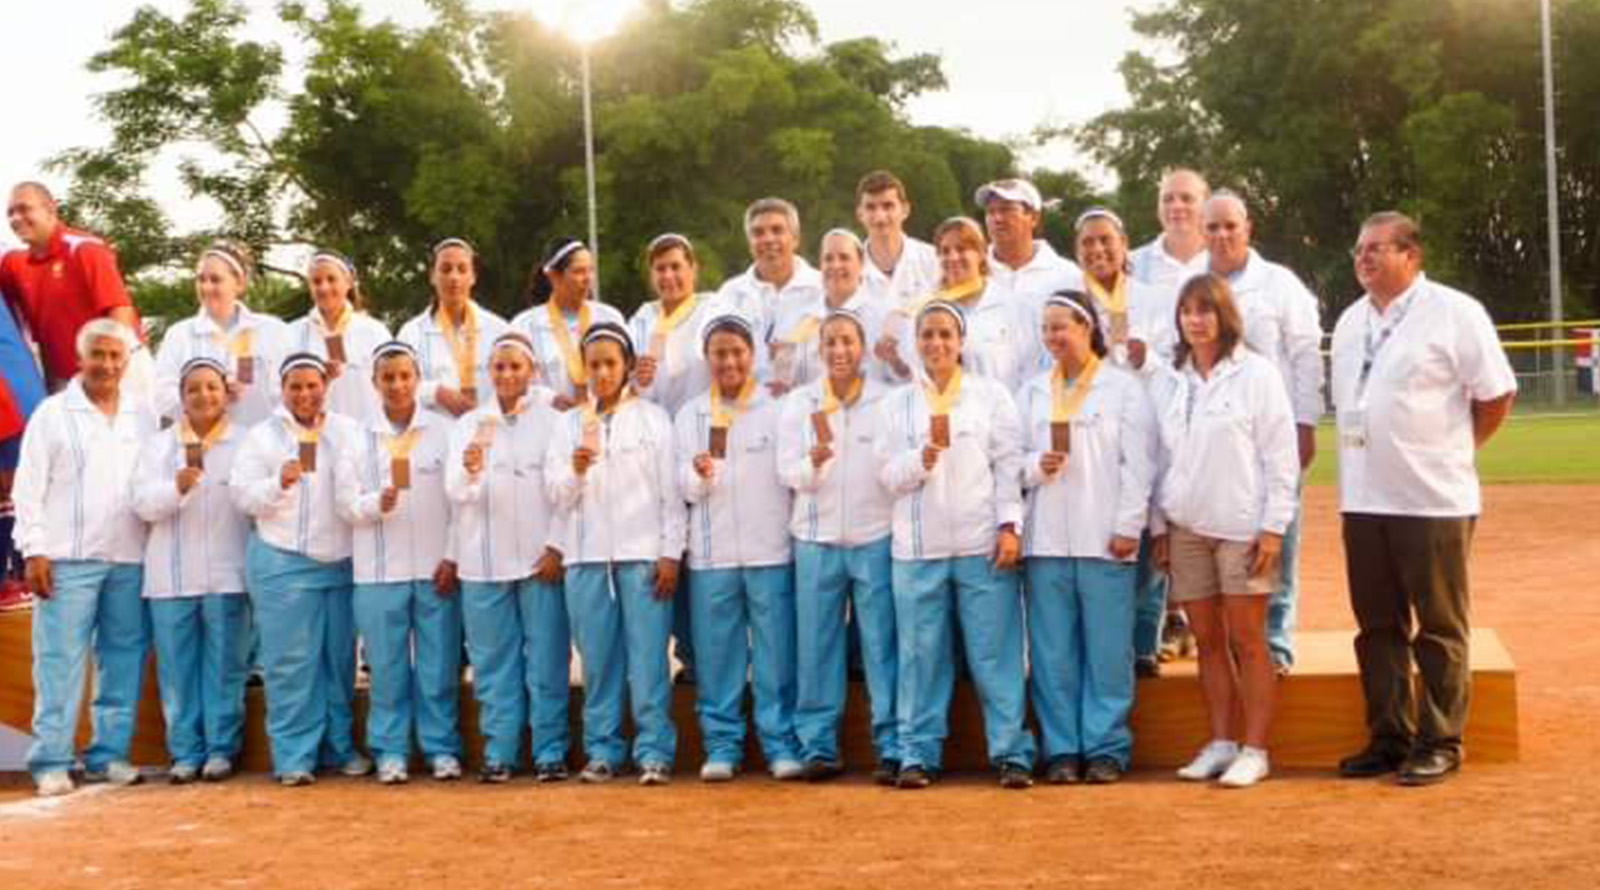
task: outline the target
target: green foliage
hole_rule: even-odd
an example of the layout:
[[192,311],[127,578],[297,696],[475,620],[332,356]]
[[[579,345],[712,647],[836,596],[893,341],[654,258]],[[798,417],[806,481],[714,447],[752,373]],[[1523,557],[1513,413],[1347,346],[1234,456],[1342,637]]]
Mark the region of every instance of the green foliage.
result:
[[[1076,131],[1081,144],[1120,175],[1119,202],[1130,208],[1152,207],[1160,171],[1175,164],[1195,167],[1249,198],[1263,250],[1305,274],[1327,301],[1328,318],[1359,293],[1345,251],[1367,213],[1396,206],[1420,217],[1432,270],[1484,298],[1502,321],[1541,317],[1546,312],[1542,107],[1537,3],[1514,0],[1340,0],[1172,0],[1135,18],[1135,29],[1161,46],[1159,54],[1130,53],[1121,68],[1131,99],[1129,106],[1103,115]],[[1591,111],[1600,95],[1600,63],[1589,49],[1600,37],[1600,0],[1556,0],[1555,25],[1563,207],[1570,304],[1594,306],[1600,267],[1595,191],[1600,188],[1600,127]],[[1153,234],[1153,221],[1141,211],[1131,218],[1137,238]]]
[[[76,175],[70,202],[80,218],[117,239],[147,313],[191,301],[172,280],[187,266],[198,241],[221,232],[247,241],[261,256],[284,244],[339,248],[358,260],[369,301],[393,320],[425,304],[427,247],[443,236],[465,236],[479,248],[479,298],[503,312],[523,307],[527,277],[550,237],[587,232],[579,47],[526,14],[476,12],[465,0],[431,0],[432,20],[416,29],[367,20],[356,0],[280,3],[278,14],[308,47],[303,79],[290,84],[279,50],[252,40],[243,6],[233,0],[192,0],[178,17],[141,7],[90,67],[119,76],[121,85],[98,99],[114,136],[109,146],[68,151],[58,162]],[[911,230],[926,234],[939,219],[971,209],[973,188],[1016,167],[1012,149],[957,130],[910,126],[901,109],[907,98],[946,85],[936,56],[896,56],[891,45],[872,37],[819,47],[816,21],[799,0],[649,0],[622,30],[592,48],[603,294],[626,310],[646,296],[639,250],[662,230],[683,231],[699,245],[706,287],[749,263],[740,222],[745,204],[764,195],[786,196],[801,208],[807,252],[826,227],[853,224],[853,187],[859,175],[879,167],[897,171],[915,199]],[[210,151],[181,159],[183,181],[194,199],[217,202],[224,216],[219,230],[177,239],[145,191],[145,172],[158,156],[198,144]],[[288,120],[279,133],[264,133],[256,121],[286,109]],[[1061,185],[1086,192],[1082,179],[1064,178]]]

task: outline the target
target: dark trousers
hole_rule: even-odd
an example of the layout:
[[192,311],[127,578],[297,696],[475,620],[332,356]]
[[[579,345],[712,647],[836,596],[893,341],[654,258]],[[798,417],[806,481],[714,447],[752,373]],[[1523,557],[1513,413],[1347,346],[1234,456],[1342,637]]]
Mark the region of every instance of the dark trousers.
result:
[[[1471,517],[1453,518],[1343,514],[1343,537],[1352,608],[1359,626],[1355,642],[1366,705],[1367,724],[1373,744],[1395,752],[1438,749],[1459,753],[1470,700],[1468,555],[1475,520]],[[1421,701],[1412,674],[1413,660],[1421,677]]]

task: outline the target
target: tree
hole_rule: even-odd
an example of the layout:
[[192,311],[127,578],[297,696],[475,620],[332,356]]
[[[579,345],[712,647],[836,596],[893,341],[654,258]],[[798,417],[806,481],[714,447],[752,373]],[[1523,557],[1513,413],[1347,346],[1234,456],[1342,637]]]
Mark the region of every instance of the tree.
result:
[[[504,312],[522,308],[528,272],[550,237],[587,230],[577,46],[526,14],[476,12],[462,0],[431,0],[432,20],[417,29],[366,20],[355,0],[328,0],[319,12],[300,2],[283,2],[278,13],[309,49],[303,81],[289,84],[280,51],[251,39],[243,7],[234,0],[192,0],[180,17],[141,8],[90,66],[127,82],[99,98],[99,111],[113,125],[110,145],[69,151],[60,161],[75,174],[72,204],[122,244],[131,269],[155,275],[186,266],[203,232],[179,239],[144,190],[144,171],[160,156],[198,143],[208,150],[183,160],[184,181],[193,198],[215,200],[223,212],[222,232],[245,239],[263,256],[284,245],[319,245],[344,250],[357,260],[369,298],[394,322],[425,304],[427,247],[443,236],[465,236],[479,248],[481,300]],[[873,167],[893,168],[907,182],[915,202],[914,229],[925,232],[946,215],[966,211],[975,185],[1016,169],[1011,149],[956,130],[912,126],[901,111],[907,98],[945,85],[937,57],[894,55],[893,46],[872,38],[818,47],[816,22],[797,0],[650,0],[620,32],[592,48],[603,292],[626,310],[645,295],[638,251],[662,230],[682,231],[697,240],[709,286],[748,263],[740,221],[747,202],[770,193],[793,199],[802,211],[809,247],[828,226],[852,223],[854,181]],[[287,125],[272,133],[259,124],[274,109],[287,110]]]
[[[1544,278],[1542,130],[1536,5],[1514,0],[1445,0],[1436,4],[1392,0],[1175,0],[1135,18],[1135,29],[1173,53],[1169,64],[1136,52],[1121,63],[1131,106],[1103,115],[1077,131],[1081,144],[1120,175],[1119,197],[1125,204],[1152,207],[1161,169],[1177,164],[1195,166],[1248,197],[1265,251],[1307,275],[1325,297],[1328,318],[1358,293],[1345,252],[1365,214],[1396,206],[1417,216],[1423,224],[1430,270],[1482,296],[1501,319],[1541,317],[1549,297]],[[1586,49],[1600,33],[1600,0],[1567,0],[1558,4],[1563,160],[1562,196],[1568,210],[1568,255],[1582,300],[1593,306],[1597,264],[1593,196],[1600,179],[1599,131],[1587,111],[1600,88],[1600,71]]]

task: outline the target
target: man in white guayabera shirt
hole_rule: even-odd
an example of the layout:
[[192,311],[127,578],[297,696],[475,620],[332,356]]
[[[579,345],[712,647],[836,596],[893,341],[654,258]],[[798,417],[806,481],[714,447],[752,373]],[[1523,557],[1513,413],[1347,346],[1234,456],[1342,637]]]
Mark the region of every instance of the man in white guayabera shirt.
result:
[[[1219,190],[1205,203],[1202,216],[1207,235],[1210,271],[1227,278],[1244,323],[1245,345],[1278,366],[1294,412],[1302,473],[1315,457],[1315,428],[1323,409],[1323,367],[1319,350],[1322,336],[1317,300],[1290,269],[1262,258],[1251,246],[1253,227],[1242,198],[1231,192]],[[1280,674],[1289,672],[1294,662],[1293,632],[1296,621],[1300,525],[1299,511],[1284,537],[1281,561],[1283,583],[1274,595],[1268,611],[1268,641]]]
[[[1342,776],[1376,776],[1398,769],[1401,784],[1422,785],[1440,782],[1458,769],[1470,695],[1468,555],[1475,519],[1482,509],[1474,454],[1496,431],[1509,412],[1518,385],[1485,308],[1472,297],[1426,278],[1418,226],[1402,213],[1386,212],[1367,218],[1353,252],[1356,276],[1367,292],[1340,316],[1333,335],[1332,392],[1338,419],[1341,511],[1351,603],[1359,628],[1355,644],[1365,694],[1369,744],[1339,764]],[[1422,682],[1413,680],[1413,661]]]

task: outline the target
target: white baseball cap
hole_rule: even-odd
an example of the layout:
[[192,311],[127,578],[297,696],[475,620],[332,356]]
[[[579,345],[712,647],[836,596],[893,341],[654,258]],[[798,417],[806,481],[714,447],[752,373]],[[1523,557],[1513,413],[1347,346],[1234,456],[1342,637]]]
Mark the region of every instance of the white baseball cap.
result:
[[987,183],[976,191],[975,199],[978,206],[986,208],[989,202],[997,198],[1022,203],[1035,212],[1041,212],[1043,205],[1042,198],[1037,188],[1028,180],[1017,178],[1009,178]]

